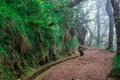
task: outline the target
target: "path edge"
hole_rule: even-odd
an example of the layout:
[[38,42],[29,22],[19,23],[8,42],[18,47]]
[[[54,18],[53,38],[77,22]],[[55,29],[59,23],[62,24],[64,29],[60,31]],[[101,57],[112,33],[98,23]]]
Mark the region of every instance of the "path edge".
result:
[[39,75],[40,75],[51,68],[52,67],[53,67],[63,62],[73,59],[80,57],[78,56],[70,56],[72,57],[68,57],[61,60],[55,61],[56,62],[46,64],[46,65],[39,69],[38,67],[38,70],[35,72],[30,76],[26,76],[25,79],[26,80],[33,80]]

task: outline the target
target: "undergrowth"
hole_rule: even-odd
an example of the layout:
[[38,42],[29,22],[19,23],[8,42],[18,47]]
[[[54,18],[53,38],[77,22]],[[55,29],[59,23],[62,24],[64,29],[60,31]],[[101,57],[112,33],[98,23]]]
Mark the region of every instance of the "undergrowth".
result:
[[116,80],[118,79],[119,80],[120,78],[120,56],[116,56],[114,59],[114,65],[109,75],[110,77],[117,78]]
[[115,48],[109,48],[111,49],[107,49],[111,52],[112,52],[116,53],[117,49]]
[[[77,47],[78,47],[78,43],[77,38],[75,35],[76,30],[74,22],[73,23],[74,19],[70,16],[72,16],[72,12],[73,10],[63,6],[66,5],[71,1],[69,0],[62,0],[65,2],[58,1],[58,3],[56,4],[46,0],[45,1],[41,0],[0,0],[0,49],[0,79],[5,80],[16,80],[25,76],[34,68],[42,64],[44,64],[50,60],[49,54],[49,50],[51,49],[55,49],[58,53],[62,53],[66,54],[68,50],[69,51]],[[59,55],[60,59],[61,58],[63,57]],[[64,3],[66,4],[61,4]],[[62,9],[60,8],[63,7]]]

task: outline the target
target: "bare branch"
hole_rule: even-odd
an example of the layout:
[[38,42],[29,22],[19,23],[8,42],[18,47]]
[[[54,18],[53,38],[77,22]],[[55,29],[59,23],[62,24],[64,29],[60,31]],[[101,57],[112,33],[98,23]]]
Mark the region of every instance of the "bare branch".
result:
[[78,4],[79,4],[84,1],[86,0],[75,0],[69,4],[68,7],[71,8],[77,5]]

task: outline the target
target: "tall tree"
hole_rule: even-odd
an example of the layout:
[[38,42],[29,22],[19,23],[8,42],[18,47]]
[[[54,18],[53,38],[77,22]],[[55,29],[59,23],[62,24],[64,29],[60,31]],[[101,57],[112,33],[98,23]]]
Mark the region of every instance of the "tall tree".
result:
[[89,42],[88,46],[91,47],[94,35],[93,34],[92,30],[89,28],[88,23],[85,23],[86,27],[90,34],[89,41]]
[[112,8],[111,0],[107,0],[106,6],[106,10],[108,14],[109,18],[109,38],[108,42],[109,41],[107,50],[108,49],[114,48],[113,47],[113,34],[114,30],[113,32],[114,24],[114,18]]
[[97,34],[98,36],[97,41],[97,45],[101,44],[100,43],[100,0],[98,0],[96,5],[97,7],[97,9],[96,19],[97,23]]
[[115,56],[120,56],[120,0],[111,0],[114,11],[114,17],[116,30],[117,38],[117,55]]
[[80,23],[79,19],[76,19],[75,21],[77,28],[78,37],[79,45],[84,45],[85,41],[85,36],[86,38],[87,31],[83,24],[81,23]]

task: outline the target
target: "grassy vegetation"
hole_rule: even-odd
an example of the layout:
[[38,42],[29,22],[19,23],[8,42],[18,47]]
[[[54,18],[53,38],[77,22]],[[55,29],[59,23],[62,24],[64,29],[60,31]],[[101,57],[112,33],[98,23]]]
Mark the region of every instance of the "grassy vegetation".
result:
[[[73,10],[66,7],[61,8],[61,6],[63,6],[69,4],[70,0],[68,1],[66,0],[60,1],[56,4],[46,0],[45,1],[41,0],[0,0],[0,75],[3,80],[16,80],[19,78],[23,77],[28,74],[31,70],[31,69],[36,67],[42,64],[44,64],[50,60],[49,54],[49,50],[51,49],[55,49],[59,53],[67,53],[68,50],[71,50],[78,46],[77,39],[73,33],[75,33],[75,27],[74,20],[71,16]],[[66,4],[61,4],[64,3]],[[60,54],[59,55],[61,58]]]
[[114,59],[114,65],[109,75],[111,77],[118,78],[119,80],[120,76],[120,56],[116,56]]

